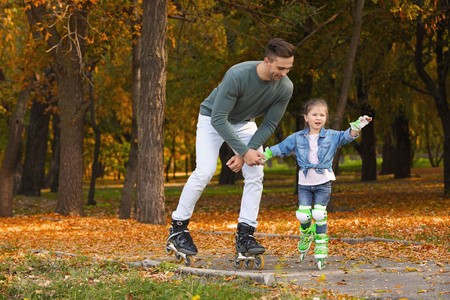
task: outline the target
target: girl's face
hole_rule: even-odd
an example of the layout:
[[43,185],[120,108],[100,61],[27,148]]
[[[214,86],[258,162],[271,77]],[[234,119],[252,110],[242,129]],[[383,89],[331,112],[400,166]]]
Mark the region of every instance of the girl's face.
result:
[[304,116],[306,122],[310,128],[310,134],[317,134],[320,132],[321,128],[325,126],[327,120],[327,116],[328,112],[326,107],[322,105],[316,105],[312,107],[311,108],[308,113]]

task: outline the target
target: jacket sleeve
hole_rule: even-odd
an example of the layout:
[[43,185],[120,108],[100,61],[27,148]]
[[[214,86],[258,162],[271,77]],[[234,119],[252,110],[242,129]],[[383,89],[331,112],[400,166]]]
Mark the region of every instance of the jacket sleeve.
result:
[[296,143],[296,133],[294,133],[286,138],[285,140],[278,144],[271,147],[270,148],[274,157],[275,156],[283,157],[295,151]]

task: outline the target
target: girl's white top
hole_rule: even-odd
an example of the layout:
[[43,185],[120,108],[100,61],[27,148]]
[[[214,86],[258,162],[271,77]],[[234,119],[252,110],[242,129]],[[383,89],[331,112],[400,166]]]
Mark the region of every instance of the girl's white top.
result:
[[[307,186],[311,186],[318,185],[331,181],[336,180],[334,172],[330,172],[329,170],[325,169],[323,174],[319,174],[313,169],[309,169],[306,178],[302,170],[299,171],[299,177],[298,184]],[[308,159],[310,163],[315,164],[319,163],[318,154],[318,142],[319,134],[310,134],[308,136],[309,142],[309,146]]]

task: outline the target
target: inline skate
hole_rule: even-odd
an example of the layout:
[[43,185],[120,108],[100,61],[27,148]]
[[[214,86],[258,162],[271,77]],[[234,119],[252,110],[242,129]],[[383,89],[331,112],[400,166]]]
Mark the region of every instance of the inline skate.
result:
[[328,255],[328,249],[329,251],[328,244],[329,239],[327,235],[328,234],[316,234],[315,237],[315,244],[314,255],[317,260],[317,266],[319,270],[321,270],[325,268],[326,264],[326,259]]
[[262,255],[265,251],[265,248],[257,241],[253,235],[256,229],[256,228],[251,226],[244,223],[239,223],[237,228],[236,245],[236,254],[235,258],[234,263],[235,268],[239,269],[244,266],[248,269],[252,269],[254,267],[260,270],[264,267],[264,259]]
[[301,261],[305,260],[305,258],[310,247],[314,239],[315,231],[315,225],[316,224],[312,225],[306,229],[302,229],[300,225],[300,240],[298,244],[298,249],[300,252],[300,259]]
[[189,219],[184,221],[172,220],[171,225],[169,232],[169,236],[166,240],[166,244],[165,249],[167,254],[170,255],[175,254],[175,261],[178,263],[183,263],[188,267],[193,267],[194,263],[193,255],[197,255],[198,251],[194,243],[187,227],[189,223]]

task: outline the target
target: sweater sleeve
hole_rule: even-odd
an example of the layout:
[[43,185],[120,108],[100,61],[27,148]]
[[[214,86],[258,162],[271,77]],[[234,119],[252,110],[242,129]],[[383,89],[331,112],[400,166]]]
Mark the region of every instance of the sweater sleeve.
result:
[[248,146],[252,149],[256,150],[266,142],[273,133],[281,120],[285,112],[292,94],[292,89],[285,97],[271,106],[265,115],[264,119],[259,127],[249,142]]
[[249,149],[249,147],[239,139],[228,120],[228,116],[234,107],[239,96],[239,85],[231,70],[224,77],[219,90],[217,92],[211,115],[211,124],[219,134],[228,144],[232,148],[241,155],[244,155]]
[[258,129],[250,140],[248,144],[250,148],[255,150],[262,146],[269,138],[273,133],[283,117],[290,100],[291,100],[294,89],[294,85],[290,80],[286,80],[283,85],[284,87],[284,92],[282,96],[268,109],[261,124]]

